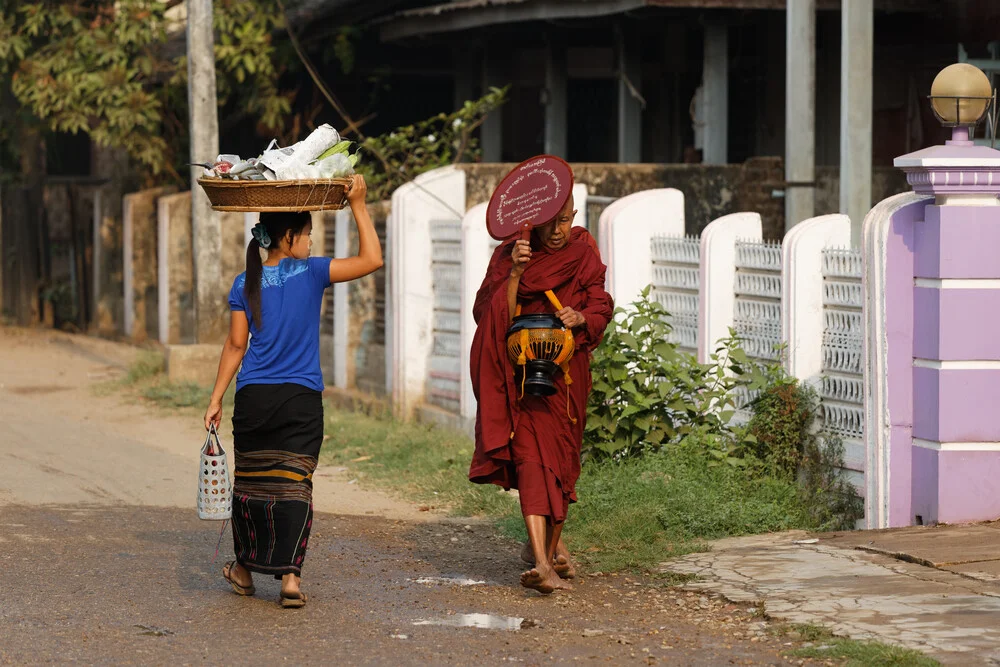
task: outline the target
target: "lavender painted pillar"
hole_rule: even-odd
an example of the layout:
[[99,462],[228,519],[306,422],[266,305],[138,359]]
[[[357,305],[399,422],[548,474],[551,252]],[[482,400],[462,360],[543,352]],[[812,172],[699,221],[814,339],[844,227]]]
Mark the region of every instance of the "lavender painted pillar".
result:
[[908,180],[917,192],[936,196],[935,204],[927,206],[923,222],[917,225],[914,239],[913,458],[913,513],[925,522],[957,522],[996,519],[1000,514],[1000,421],[992,404],[1000,393],[1000,264],[996,251],[1000,246],[1000,151],[972,144],[966,128],[956,128],[952,139],[943,147],[936,147],[899,158],[895,163],[907,172]]
[[1000,151],[972,144],[967,127],[957,127],[950,142],[897,158],[894,164],[904,170],[916,195],[900,195],[878,205],[865,221],[866,293],[866,413],[869,472],[868,526],[875,527],[975,521],[1000,518],[1000,419],[993,403],[1000,394],[1000,288],[1000,199]]

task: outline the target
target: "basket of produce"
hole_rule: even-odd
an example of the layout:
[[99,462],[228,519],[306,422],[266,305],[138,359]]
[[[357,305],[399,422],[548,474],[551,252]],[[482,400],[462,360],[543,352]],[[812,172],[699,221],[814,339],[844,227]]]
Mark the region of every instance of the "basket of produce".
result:
[[338,210],[347,205],[347,194],[359,155],[350,153],[351,141],[342,141],[337,131],[328,125],[323,125],[304,140],[290,147],[278,148],[275,141],[258,157],[244,160],[237,155],[219,155],[214,163],[202,163],[195,165],[204,167],[205,173],[197,182],[203,188],[215,210],[253,212]]
[[283,211],[314,211],[343,209],[347,201],[347,191],[351,183],[351,178],[267,181],[242,181],[205,177],[198,181],[210,199],[213,209],[220,211],[264,212]]

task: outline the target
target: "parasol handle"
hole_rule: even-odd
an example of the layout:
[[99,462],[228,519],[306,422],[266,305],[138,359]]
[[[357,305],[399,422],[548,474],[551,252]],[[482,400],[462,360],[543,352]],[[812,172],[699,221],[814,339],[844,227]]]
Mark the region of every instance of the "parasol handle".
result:
[[552,290],[546,290],[545,293],[546,296],[557,311],[563,309],[562,305]]

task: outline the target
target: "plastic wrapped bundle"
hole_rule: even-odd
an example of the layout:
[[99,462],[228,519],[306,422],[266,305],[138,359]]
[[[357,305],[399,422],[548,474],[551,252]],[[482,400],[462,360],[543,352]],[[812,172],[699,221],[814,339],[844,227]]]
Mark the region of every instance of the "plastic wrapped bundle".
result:
[[307,167],[328,149],[341,141],[339,133],[328,124],[324,124],[315,130],[304,140],[289,148],[264,151],[261,161],[268,169],[272,170],[278,180],[295,179],[294,173],[302,173],[302,168]]

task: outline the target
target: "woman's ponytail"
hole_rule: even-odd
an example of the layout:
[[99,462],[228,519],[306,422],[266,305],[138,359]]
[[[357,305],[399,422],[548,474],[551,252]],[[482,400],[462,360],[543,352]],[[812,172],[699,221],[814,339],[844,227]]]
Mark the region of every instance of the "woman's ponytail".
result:
[[286,238],[290,244],[300,235],[311,219],[310,213],[304,212],[293,213],[287,212],[265,212],[260,214],[258,224],[253,227],[252,232],[253,237],[247,247],[245,285],[244,294],[253,322],[259,331],[262,327],[262,288],[263,266],[261,258],[261,248],[266,250],[278,247]]
[[252,320],[258,330],[261,328],[261,285],[263,269],[260,251],[261,247],[257,239],[253,238],[248,245],[246,259],[246,270],[244,292],[246,301],[251,313]]

